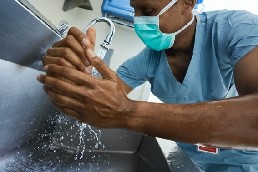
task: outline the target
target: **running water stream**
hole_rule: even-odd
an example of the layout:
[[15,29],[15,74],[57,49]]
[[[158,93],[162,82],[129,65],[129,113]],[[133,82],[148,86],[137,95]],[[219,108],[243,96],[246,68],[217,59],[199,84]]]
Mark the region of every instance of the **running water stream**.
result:
[[[79,171],[86,168],[90,171],[99,171],[105,167],[103,166],[109,166],[109,155],[105,153],[99,153],[98,150],[104,150],[105,148],[101,141],[101,132],[100,130],[75,120],[74,119],[62,114],[56,114],[57,118],[50,119],[50,123],[56,122],[56,126],[53,133],[49,133],[47,130],[43,133],[39,133],[37,137],[33,143],[29,142],[25,145],[21,146],[17,146],[17,149],[10,153],[2,157],[2,159],[0,162],[0,171],[7,172],[19,171],[24,172],[30,172],[34,171],[41,172],[52,172],[59,171],[63,169],[71,171]],[[27,123],[30,125],[34,124],[34,122]]]
[[[57,126],[52,139],[53,143],[53,147],[58,146],[56,147],[61,147],[70,151],[75,151],[76,153],[75,160],[83,158],[85,152],[95,150],[105,149],[105,146],[101,142],[101,131],[92,127],[89,125],[80,122],[76,120],[64,115],[60,115],[57,121]],[[96,55],[106,62],[105,56],[109,50],[110,44],[115,33],[115,27],[112,21],[105,17],[98,17],[90,22],[87,27],[82,32],[86,32],[88,28],[100,22],[104,22],[110,26],[110,31],[103,42],[96,51]],[[91,76],[101,78],[101,74],[95,69],[94,65],[91,72]],[[70,27],[68,24],[66,30]],[[91,146],[94,145],[94,147]],[[85,141],[86,138],[86,143]]]
[[69,152],[75,153],[75,157],[74,158],[75,160],[80,159],[82,159],[84,155],[86,152],[90,152],[94,150],[103,150],[105,149],[105,145],[101,142],[101,130],[94,128],[89,125],[80,122],[76,120],[65,115],[60,115],[58,116],[56,128],[53,134],[52,139],[52,145],[51,145],[53,149],[63,149]]

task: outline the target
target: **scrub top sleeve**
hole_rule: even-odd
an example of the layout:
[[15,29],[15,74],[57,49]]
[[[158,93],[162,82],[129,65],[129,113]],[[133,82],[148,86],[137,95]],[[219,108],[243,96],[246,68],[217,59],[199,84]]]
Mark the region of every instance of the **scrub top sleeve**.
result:
[[238,61],[258,45],[258,16],[250,13],[243,15],[239,20],[229,21],[231,28],[229,32],[228,33],[227,46],[227,50],[231,58],[230,61],[231,66],[234,67]]
[[132,88],[136,88],[138,86],[142,85],[147,79],[147,67],[148,69],[147,62],[149,57],[150,51],[150,49],[149,48],[145,48],[137,55],[131,58],[126,61],[118,68],[116,72],[119,77],[129,86]]

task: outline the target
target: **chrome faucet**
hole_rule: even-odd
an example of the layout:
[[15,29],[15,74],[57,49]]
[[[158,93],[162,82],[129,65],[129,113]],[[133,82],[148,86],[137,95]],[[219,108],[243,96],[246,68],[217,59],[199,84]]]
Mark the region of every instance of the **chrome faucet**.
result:
[[[109,49],[110,44],[115,33],[115,27],[112,21],[109,19],[105,17],[99,17],[91,21],[89,25],[82,31],[85,32],[87,31],[89,27],[93,26],[98,23],[100,22],[104,22],[108,24],[110,27],[110,31],[108,35],[106,37],[104,41],[97,50],[96,55],[97,56],[101,58],[103,60],[106,54]],[[91,73],[92,76],[98,76],[98,72],[95,67],[93,67]]]

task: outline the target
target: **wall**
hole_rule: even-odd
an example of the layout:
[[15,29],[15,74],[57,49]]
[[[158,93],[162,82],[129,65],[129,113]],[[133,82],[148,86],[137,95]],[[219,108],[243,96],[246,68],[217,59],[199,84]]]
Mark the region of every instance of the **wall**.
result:
[[[90,1],[93,7],[93,11],[91,11],[79,8],[75,8],[71,10],[65,12],[61,9],[65,0],[28,0],[35,8],[49,20],[58,28],[60,21],[64,20],[68,22],[70,26],[74,26],[82,30],[82,29],[86,27],[89,22],[93,19],[97,17],[102,16],[101,12],[101,8],[102,0],[92,0]],[[132,29],[128,29],[120,27],[121,26],[116,25],[116,33],[114,37],[110,48],[115,50],[111,60],[111,66],[110,64],[111,69],[116,70],[121,63],[127,59],[137,54],[144,46],[144,45]],[[97,33],[97,44],[99,45],[103,41],[105,37],[109,32],[109,27],[105,24],[96,25]],[[141,87],[130,93],[129,97],[133,99],[141,100],[146,98],[142,97],[142,93],[143,87]],[[149,92],[144,94],[148,97]]]

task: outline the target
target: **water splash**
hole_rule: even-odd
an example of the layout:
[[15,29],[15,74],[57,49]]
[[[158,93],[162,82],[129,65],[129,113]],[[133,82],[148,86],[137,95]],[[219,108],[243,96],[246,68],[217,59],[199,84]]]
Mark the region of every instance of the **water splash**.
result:
[[[31,130],[25,133],[27,135],[34,135],[36,138],[32,141],[30,137],[26,143],[22,140],[17,143],[17,149],[12,152],[8,153],[8,155],[0,158],[0,171],[9,172],[17,171],[28,172],[36,171],[39,172],[47,172],[64,171],[61,169],[71,169],[71,171],[80,171],[83,169],[87,169],[86,171],[95,171],[99,168],[104,168],[108,165],[109,166],[108,154],[103,153],[98,153],[98,150],[105,148],[101,141],[101,131],[86,124],[81,123],[68,117],[63,115],[57,116],[52,114],[47,123],[52,125],[46,125],[45,128],[36,135],[32,134],[39,130]],[[21,125],[37,125],[37,121],[34,119],[27,122],[21,120]]]
[[92,150],[96,150],[105,149],[105,147],[103,143],[102,145],[101,138],[101,130],[95,128],[91,126],[64,115],[60,115],[57,120],[57,125],[52,138],[53,144],[52,146],[56,148],[62,148],[75,153],[75,158],[74,156],[74,160],[83,159],[84,154],[87,152],[91,152]]

